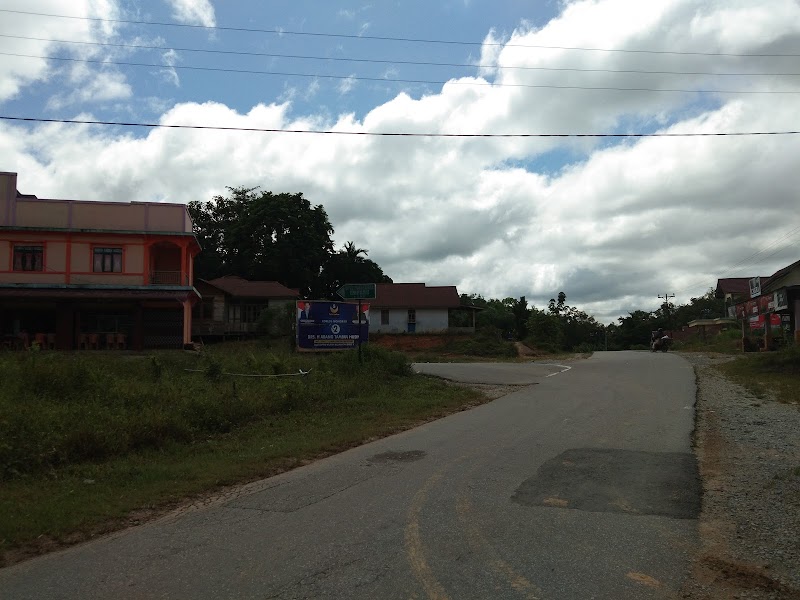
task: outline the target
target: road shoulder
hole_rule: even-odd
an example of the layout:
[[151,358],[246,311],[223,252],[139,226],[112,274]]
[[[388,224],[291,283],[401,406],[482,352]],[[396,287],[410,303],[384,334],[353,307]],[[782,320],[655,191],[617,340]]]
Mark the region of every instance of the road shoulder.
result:
[[699,523],[701,547],[693,565],[692,576],[682,590],[684,598],[712,600],[734,598],[775,599],[800,599],[800,445],[800,411],[797,406],[781,404],[769,398],[759,398],[723,377],[713,366],[731,358],[721,355],[685,353],[684,357],[694,366],[697,378],[695,449],[703,482],[702,512]]

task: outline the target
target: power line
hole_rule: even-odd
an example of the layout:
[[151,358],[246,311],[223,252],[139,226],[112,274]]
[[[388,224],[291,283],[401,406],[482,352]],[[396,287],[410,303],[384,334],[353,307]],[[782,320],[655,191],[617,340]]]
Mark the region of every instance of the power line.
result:
[[795,72],[775,72],[771,73],[757,72],[680,71],[633,69],[594,69],[580,68],[510,65],[490,65],[448,62],[419,61],[341,57],[332,57],[246,51],[239,51],[133,44],[54,39],[4,34],[0,34],[0,38],[6,38],[62,44],[72,44],[119,48],[199,53],[253,57],[280,58],[336,62],[375,64],[476,68],[506,70],[521,70],[570,72],[637,74],[733,76],[795,77],[800,75]]
[[[785,240],[794,237],[800,230],[800,226],[794,228],[779,238],[770,243],[765,247],[746,257],[718,275],[718,279],[726,278],[725,276],[736,271],[740,270],[753,260],[758,258],[762,254],[768,251]],[[705,288],[706,282],[699,282],[695,285],[692,285],[681,289],[676,292],[680,294],[684,292],[699,288],[702,284]],[[771,257],[785,249],[786,248],[778,248],[778,250],[756,262],[752,265],[760,264]]]
[[127,122],[67,119],[54,119],[0,115],[0,120],[27,122],[138,127],[151,128],[186,129],[276,133],[315,134],[367,136],[396,137],[457,138],[650,138],[721,137],[771,136],[798,135],[800,131],[716,132],[658,133],[510,133],[493,134],[457,133],[383,132],[325,130],[307,130],[272,128],[229,127],[223,126],[163,124],[157,123]]
[[800,57],[799,53],[733,53],[711,52],[670,51],[662,50],[601,48],[501,43],[495,43],[480,41],[452,40],[401,37],[328,33],[320,32],[304,32],[281,29],[232,27],[228,26],[211,26],[153,21],[86,17],[6,9],[0,9],[0,12],[56,18],[111,23],[164,26],[215,31],[224,31],[318,37],[419,43],[449,45],[503,47],[519,47],[524,48],[623,53],[666,55],[682,55],[771,58],[776,57]]
[[100,59],[86,59],[22,54],[18,53],[0,52],[0,56],[12,56],[12,57],[106,65],[142,67],[165,69],[175,69],[196,71],[267,75],[274,76],[345,80],[434,85],[455,85],[573,90],[642,92],[661,93],[718,94],[758,94],[775,95],[800,94],[800,90],[740,90],[718,89],[663,88],[633,87],[565,85],[506,83],[495,83],[487,81],[425,80],[398,78],[372,77],[351,75],[333,75],[327,74],[274,71],[181,65],[174,65],[159,63],[146,63],[123,61],[108,61]]

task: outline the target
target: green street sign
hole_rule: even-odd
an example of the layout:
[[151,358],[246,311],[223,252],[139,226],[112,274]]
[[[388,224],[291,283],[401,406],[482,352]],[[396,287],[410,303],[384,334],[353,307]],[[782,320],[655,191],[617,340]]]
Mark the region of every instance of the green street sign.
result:
[[341,287],[336,292],[342,299],[347,300],[374,299],[376,298],[376,285],[373,283],[361,283],[357,284],[345,284]]

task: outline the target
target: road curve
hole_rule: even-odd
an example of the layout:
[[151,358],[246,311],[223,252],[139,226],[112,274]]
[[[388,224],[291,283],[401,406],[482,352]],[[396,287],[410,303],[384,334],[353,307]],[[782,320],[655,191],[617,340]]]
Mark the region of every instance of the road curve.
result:
[[[690,444],[693,419],[694,373],[679,356],[635,352],[596,354],[554,377],[543,371],[531,383],[498,400],[248,486],[210,506],[199,507],[83,545],[0,570],[0,595],[5,599],[37,598],[372,598],[424,599],[515,598],[566,599],[673,598],[687,573],[689,559],[697,545],[696,518],[699,507],[699,486]],[[496,366],[477,364],[469,368],[489,378],[498,375]],[[507,373],[508,379],[530,377],[530,367],[519,364],[520,373]]]

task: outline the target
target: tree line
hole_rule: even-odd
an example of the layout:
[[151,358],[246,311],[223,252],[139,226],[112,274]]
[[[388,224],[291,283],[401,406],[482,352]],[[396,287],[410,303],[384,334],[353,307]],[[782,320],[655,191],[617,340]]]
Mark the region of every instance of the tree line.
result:
[[334,298],[336,290],[344,283],[393,282],[376,263],[368,258],[368,251],[348,240],[340,250],[335,251],[332,237],[334,230],[322,205],[314,205],[300,193],[274,193],[256,188],[228,187],[229,196],[216,196],[208,202],[189,202],[188,209],[194,225],[194,232],[203,250],[195,261],[195,273],[198,278],[211,279],[226,275],[236,275],[252,280],[277,281],[290,288],[296,289],[306,298]]
[[665,302],[655,311],[650,312],[637,310],[607,326],[577,307],[568,305],[566,294],[562,291],[543,308],[528,305],[526,298],[486,299],[476,294],[461,294],[462,304],[480,308],[476,318],[476,328],[480,330],[494,329],[505,338],[520,340],[540,350],[552,352],[580,352],[604,349],[621,350],[639,347],[648,347],[651,331],[661,328],[667,330],[678,329],[694,319],[724,317],[724,301],[714,297],[714,290],[710,289],[705,295],[691,299],[689,303],[682,305]]
[[[345,283],[391,283],[392,279],[386,275],[378,264],[368,258],[368,251],[349,240],[337,252],[332,239],[334,231],[323,205],[314,205],[300,193],[274,193],[246,187],[228,187],[229,195],[217,196],[208,202],[193,201],[187,206],[194,224],[194,232],[203,250],[195,261],[195,273],[198,278],[211,279],[226,275],[238,275],[247,279],[277,281],[308,298],[335,298],[335,291]],[[681,306],[666,302],[654,312],[636,310],[607,327],[578,307],[568,305],[563,290],[543,308],[529,306],[526,298],[485,299],[480,294],[461,294],[462,305],[477,307],[476,327],[480,330],[495,330],[505,338],[522,340],[544,351],[586,351],[604,348],[616,350],[648,345],[651,330],[661,327],[668,330],[682,326],[694,319],[723,316],[724,304],[711,291]],[[452,315],[454,327],[469,325],[467,312]]]

